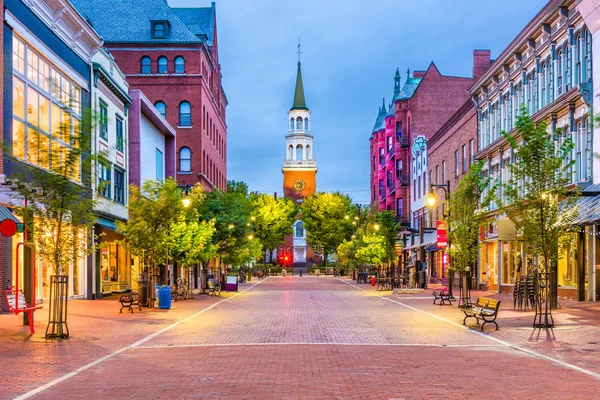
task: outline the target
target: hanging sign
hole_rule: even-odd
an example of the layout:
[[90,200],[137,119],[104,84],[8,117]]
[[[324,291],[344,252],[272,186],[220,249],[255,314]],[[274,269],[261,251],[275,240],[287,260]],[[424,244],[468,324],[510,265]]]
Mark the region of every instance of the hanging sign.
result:
[[440,248],[444,248],[448,247],[448,225],[447,221],[443,220],[439,220],[436,222],[437,232],[437,247]]

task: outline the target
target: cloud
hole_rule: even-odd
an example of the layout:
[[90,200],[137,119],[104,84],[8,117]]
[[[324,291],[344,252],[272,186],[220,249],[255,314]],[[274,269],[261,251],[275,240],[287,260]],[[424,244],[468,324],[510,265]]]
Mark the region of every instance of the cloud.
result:
[[[307,103],[312,113],[312,132],[314,136],[314,154],[319,167],[317,178],[318,189],[324,191],[343,190],[359,201],[369,201],[369,138],[382,97],[391,98],[395,68],[400,67],[403,82],[406,69],[425,69],[433,59],[443,75],[470,76],[472,71],[472,51],[476,48],[490,48],[494,58],[547,2],[543,0],[497,0],[491,1],[469,0],[424,0],[413,2],[403,0],[359,1],[304,0],[300,2],[280,0],[222,0],[217,2],[217,25],[224,86],[228,99],[228,178],[247,182],[251,190],[282,193],[281,165],[285,154],[285,136],[287,132],[287,112],[292,103],[297,61],[296,49],[298,37],[302,40],[302,64]],[[172,6],[210,6],[210,1],[188,0],[169,0]]]

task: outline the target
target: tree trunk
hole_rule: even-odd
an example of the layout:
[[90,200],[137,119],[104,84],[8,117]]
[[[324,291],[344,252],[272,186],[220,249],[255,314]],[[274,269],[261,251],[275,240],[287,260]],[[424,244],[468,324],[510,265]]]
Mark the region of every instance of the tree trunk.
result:
[[549,295],[550,297],[549,301],[552,309],[558,309],[558,286],[557,261],[557,257],[553,257],[550,266],[550,291]]

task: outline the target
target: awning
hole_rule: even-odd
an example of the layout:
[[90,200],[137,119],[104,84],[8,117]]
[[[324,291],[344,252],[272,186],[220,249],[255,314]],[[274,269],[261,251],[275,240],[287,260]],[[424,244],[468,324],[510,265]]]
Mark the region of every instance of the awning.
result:
[[572,222],[572,226],[581,226],[592,225],[600,222],[600,195],[598,196],[584,196],[577,199],[576,206],[578,210],[578,215]]
[[104,227],[116,232],[117,230],[117,228],[114,221],[100,217],[98,217],[96,223]]
[[417,249],[423,247],[425,247],[436,246],[437,242],[429,242],[427,243],[420,243],[409,246],[408,246],[402,250],[408,251],[406,250]]
[[24,226],[22,222],[16,217],[13,214],[7,207],[0,206],[0,234],[8,237],[12,236],[18,232],[24,232]]

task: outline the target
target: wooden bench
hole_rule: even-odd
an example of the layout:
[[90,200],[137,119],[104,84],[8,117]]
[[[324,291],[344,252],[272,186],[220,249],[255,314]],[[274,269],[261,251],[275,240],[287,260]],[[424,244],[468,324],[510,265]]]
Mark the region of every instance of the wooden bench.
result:
[[142,311],[140,303],[141,299],[141,296],[137,293],[128,293],[130,294],[125,294],[120,296],[119,302],[121,303],[121,307],[120,312],[121,313],[124,308],[127,308],[133,314],[133,310],[132,306],[137,306],[140,312],[141,311]]
[[31,306],[26,303],[25,296],[23,290],[6,290],[5,295],[6,303],[9,311],[14,313],[16,316],[20,313],[26,313],[28,318],[30,329],[30,333],[33,334],[35,333],[34,328],[34,322],[33,313],[35,310],[43,308],[43,306]]
[[209,280],[208,283],[208,294],[211,295],[211,294],[216,295],[220,295],[221,287],[220,285],[215,285],[215,283],[211,280]]
[[437,300],[441,300],[439,304],[439,305],[443,305],[447,301],[449,305],[453,304],[451,303],[452,299],[449,293],[448,288],[440,288],[442,289],[437,289],[432,292],[434,298],[433,303],[435,305]]
[[496,326],[496,330],[499,330],[498,325],[495,321],[497,317],[501,301],[482,297],[477,299],[477,303],[467,303],[462,307],[465,317],[463,321],[463,325],[466,325],[466,320],[472,317],[476,318],[477,324],[482,320],[483,322],[480,327],[482,332],[486,323],[492,323]]

